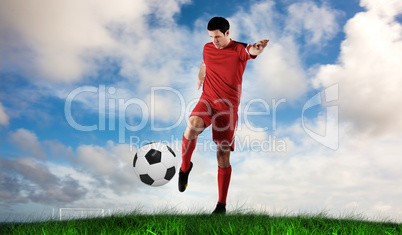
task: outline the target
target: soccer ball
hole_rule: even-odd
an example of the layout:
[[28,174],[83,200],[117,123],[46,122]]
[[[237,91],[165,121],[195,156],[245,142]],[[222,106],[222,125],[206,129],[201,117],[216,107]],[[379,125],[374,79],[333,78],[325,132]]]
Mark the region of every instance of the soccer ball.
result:
[[151,186],[160,186],[165,184],[169,182],[174,176],[176,172],[176,156],[172,149],[168,146],[164,144],[160,143],[150,143],[141,147],[137,152],[134,157],[133,164],[134,170],[138,178],[144,183]]

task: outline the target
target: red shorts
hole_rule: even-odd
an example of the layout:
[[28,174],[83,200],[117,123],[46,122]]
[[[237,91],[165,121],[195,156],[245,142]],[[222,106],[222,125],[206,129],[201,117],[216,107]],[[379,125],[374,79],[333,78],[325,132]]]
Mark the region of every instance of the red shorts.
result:
[[204,99],[200,99],[199,101],[193,110],[190,116],[197,116],[203,119],[206,128],[207,127],[212,124],[212,128],[213,140],[216,144],[227,145],[231,146],[231,151],[234,151],[234,144],[235,140],[234,136],[237,125],[238,117],[237,110],[228,108],[228,110],[219,110],[215,109],[211,103]]

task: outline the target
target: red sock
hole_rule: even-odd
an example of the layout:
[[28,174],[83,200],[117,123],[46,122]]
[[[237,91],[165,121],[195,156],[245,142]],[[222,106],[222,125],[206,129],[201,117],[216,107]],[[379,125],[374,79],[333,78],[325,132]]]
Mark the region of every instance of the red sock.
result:
[[197,140],[198,139],[191,140],[187,140],[183,134],[182,145],[182,160],[181,169],[183,172],[187,172],[191,165],[191,157],[194,150],[196,146]]
[[218,182],[219,198],[218,202],[222,203],[226,205],[226,200],[229,186],[231,175],[232,170],[231,166],[228,168],[220,168],[218,165]]

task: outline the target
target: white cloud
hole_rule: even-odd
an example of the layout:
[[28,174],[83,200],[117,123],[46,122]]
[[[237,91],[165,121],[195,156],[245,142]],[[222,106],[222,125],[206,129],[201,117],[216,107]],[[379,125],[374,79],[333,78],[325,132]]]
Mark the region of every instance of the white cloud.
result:
[[[280,130],[282,135],[287,136],[297,143],[293,149],[285,153],[249,152],[235,153],[231,159],[238,159],[239,163],[234,166],[228,201],[232,204],[241,204],[246,203],[246,207],[271,212],[285,208],[289,211],[296,214],[300,212],[316,213],[325,210],[332,216],[341,216],[351,212],[360,213],[367,218],[374,219],[384,219],[383,215],[398,221],[402,220],[402,209],[399,205],[399,199],[402,193],[399,186],[402,182],[402,176],[397,167],[402,164],[399,153],[402,149],[397,143],[401,140],[401,136],[368,141],[363,143],[359,140],[351,138],[346,126],[340,126],[341,134],[341,144],[337,151],[330,150],[311,139],[304,131],[300,123],[296,123],[285,130]],[[388,192],[385,201],[383,192]]]
[[[73,164],[79,168],[83,173],[91,175],[91,177],[96,179],[97,183],[100,187],[112,189],[116,194],[124,194],[134,190],[133,185],[134,180],[133,179],[135,175],[132,167],[132,163],[135,152],[130,152],[130,145],[114,145],[113,141],[108,141],[107,146],[104,148],[99,146],[87,145],[82,145],[77,148],[76,154],[77,158],[73,160]],[[135,151],[134,147],[133,151]]]
[[[11,35],[17,38],[8,38],[10,41],[3,41],[1,47],[19,46],[11,44],[13,40],[18,40],[24,45],[29,48],[29,52],[33,54],[32,58],[37,70],[39,77],[43,77],[51,81],[76,81],[80,79],[82,75],[89,71],[92,65],[86,63],[84,59],[88,52],[95,50],[101,47],[110,47],[113,43],[113,41],[103,25],[102,17],[108,17],[100,15],[105,11],[99,11],[105,4],[94,5],[88,2],[70,1],[61,1],[57,2],[45,0],[32,2],[18,1],[3,1],[1,11],[1,24],[0,28],[4,35]],[[128,16],[127,9],[130,9],[129,5],[118,8],[119,4],[114,4],[114,10],[110,9],[110,12],[115,12],[124,16]],[[19,56],[21,59],[21,67],[26,67],[28,62],[22,59],[26,52],[20,52]],[[121,11],[115,11],[118,9],[126,10],[126,15]]]
[[342,119],[352,123],[354,132],[364,133],[372,135],[385,134],[398,134],[402,129],[402,111],[396,107],[400,107],[401,94],[398,89],[402,84],[401,76],[402,72],[401,60],[402,56],[402,25],[394,19],[396,15],[402,13],[402,3],[398,1],[384,1],[380,4],[375,1],[361,1],[363,6],[367,7],[367,11],[356,14],[353,18],[348,21],[344,28],[346,38],[341,45],[341,50],[337,64],[320,65],[314,81],[315,88],[326,87],[339,82],[339,90],[340,114]]
[[155,127],[162,128],[171,128],[176,127],[183,122],[186,114],[187,103],[183,95],[180,91],[167,87],[156,88],[151,94],[147,96],[146,100],[149,101],[148,106],[151,117],[152,125],[155,124],[154,120],[160,121],[162,125]]
[[[0,13],[0,27],[2,38],[1,46],[7,52],[4,56],[16,58],[11,66],[28,70],[34,79],[45,79],[49,81],[75,82],[81,80],[84,75],[93,75],[98,68],[94,60],[100,60],[108,56],[117,56],[128,53],[134,53],[134,57],[143,58],[150,55],[156,45],[148,38],[150,31],[146,16],[156,12],[161,22],[171,22],[173,15],[180,10],[179,6],[188,1],[145,1],[141,0],[131,1],[121,1],[112,4],[107,1],[88,2],[76,1],[57,1],[41,0],[36,2],[14,1],[3,1]],[[121,39],[129,40],[129,45],[124,45]],[[25,58],[30,58],[29,63]]]
[[251,140],[261,141],[266,140],[268,136],[267,132],[265,132],[263,128],[257,128],[250,125],[250,123],[246,123],[248,124],[241,124],[241,128],[238,127],[238,131],[237,129],[236,134],[239,138],[239,141],[242,142],[246,141],[249,138],[251,138]]
[[67,175],[60,178],[50,172],[49,168],[46,165],[31,158],[20,158],[12,159],[0,158],[0,165],[2,172],[6,176],[1,178],[2,190],[5,193],[0,194],[2,201],[8,207],[10,203],[21,202],[19,203],[36,202],[46,204],[61,203],[59,202],[68,203],[77,200],[84,196],[86,194],[86,190],[80,186],[79,182]]
[[261,56],[258,57],[254,63],[255,74],[251,75],[255,77],[249,86],[258,88],[259,97],[263,97],[269,99],[274,99],[278,100],[283,98],[290,102],[294,102],[304,94],[308,90],[309,84],[305,72],[302,67],[301,60],[298,53],[298,47],[292,39],[288,38],[281,38],[281,42],[269,42],[267,47]]
[[400,1],[394,0],[388,0],[385,2],[380,2],[372,0],[361,0],[360,3],[361,6],[366,8],[373,14],[389,22],[393,21],[395,16],[401,14],[402,10],[402,4]]
[[53,159],[64,160],[68,160],[73,158],[74,154],[72,147],[68,146],[66,146],[58,141],[51,140],[47,140],[43,142],[44,149],[45,148],[49,150],[49,157],[51,157]]
[[101,175],[110,175],[116,172],[116,171],[122,163],[120,157],[124,156],[117,156],[111,153],[105,149],[101,147],[97,146],[86,145],[82,145],[77,148],[77,160],[79,164],[89,170]]
[[9,118],[1,102],[0,103],[0,125],[8,125],[9,123]]
[[339,27],[336,18],[341,14],[339,11],[332,9],[324,3],[319,8],[314,2],[308,1],[306,2],[298,2],[293,4],[288,7],[288,14],[289,16],[286,20],[286,25],[285,30],[294,35],[299,36],[304,35],[306,43],[308,45],[314,44],[319,46],[325,44],[329,40],[333,38],[339,31]]
[[28,154],[38,159],[46,159],[46,154],[39,141],[35,133],[32,132],[28,130],[21,128],[16,131],[10,134],[10,138],[12,142],[13,143],[22,151],[26,154]]

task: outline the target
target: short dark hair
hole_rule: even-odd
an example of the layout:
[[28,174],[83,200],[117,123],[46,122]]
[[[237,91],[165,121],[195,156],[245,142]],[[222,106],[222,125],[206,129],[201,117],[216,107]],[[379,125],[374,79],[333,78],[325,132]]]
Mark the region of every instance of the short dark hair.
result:
[[209,22],[207,27],[208,31],[220,30],[224,35],[228,29],[229,31],[230,26],[229,21],[222,17],[213,17]]

